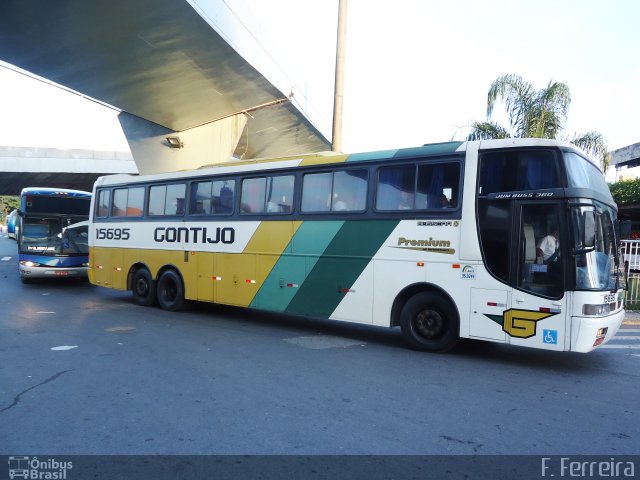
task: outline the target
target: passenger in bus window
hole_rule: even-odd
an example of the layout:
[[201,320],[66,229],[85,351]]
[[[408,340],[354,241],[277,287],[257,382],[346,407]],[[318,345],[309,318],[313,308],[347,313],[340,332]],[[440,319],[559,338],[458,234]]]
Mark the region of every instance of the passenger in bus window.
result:
[[400,197],[397,209],[401,210],[414,209],[414,202],[413,193],[406,191],[402,190],[400,193]]
[[554,226],[551,230],[551,234],[544,237],[540,242],[537,249],[538,259],[541,258],[543,263],[548,263],[555,262],[557,259],[559,251],[558,228]]
[[202,201],[196,201],[195,205],[194,214],[202,214],[206,213]]
[[335,211],[345,211],[349,210],[346,199],[343,199],[343,197],[335,193],[334,197],[332,210]]

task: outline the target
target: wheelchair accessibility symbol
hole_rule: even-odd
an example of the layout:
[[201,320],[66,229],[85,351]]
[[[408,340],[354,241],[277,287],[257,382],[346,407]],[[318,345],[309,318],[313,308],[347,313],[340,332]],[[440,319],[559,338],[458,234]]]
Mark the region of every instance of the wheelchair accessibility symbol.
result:
[[557,344],[558,342],[558,332],[555,330],[550,330],[544,329],[543,332],[543,343],[548,344]]

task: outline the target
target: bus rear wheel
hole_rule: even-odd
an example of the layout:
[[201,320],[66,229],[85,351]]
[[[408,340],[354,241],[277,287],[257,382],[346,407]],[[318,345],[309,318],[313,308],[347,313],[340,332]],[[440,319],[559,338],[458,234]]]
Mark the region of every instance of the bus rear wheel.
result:
[[170,311],[174,311],[182,309],[185,303],[184,294],[184,288],[182,280],[176,272],[172,270],[167,270],[159,277],[157,285],[157,299],[159,304],[162,309]]
[[449,350],[457,343],[459,336],[459,322],[455,310],[450,303],[440,295],[432,292],[422,292],[413,296],[407,301],[402,309],[400,316],[401,332],[412,349],[434,352],[444,352]]
[[150,306],[154,304],[156,300],[156,285],[149,271],[145,268],[138,268],[134,274],[132,281],[132,287],[133,299],[136,304],[143,306]]

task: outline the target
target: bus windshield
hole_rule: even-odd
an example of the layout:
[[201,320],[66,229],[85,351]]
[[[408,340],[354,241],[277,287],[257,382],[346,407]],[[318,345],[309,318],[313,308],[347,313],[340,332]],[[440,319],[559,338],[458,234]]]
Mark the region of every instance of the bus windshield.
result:
[[47,256],[58,255],[88,255],[88,249],[86,235],[82,238],[82,233],[75,229],[65,229],[63,234],[63,228],[76,222],[76,220],[71,218],[49,217],[26,217],[23,222],[23,230],[20,245],[21,252],[33,255],[43,255]]
[[594,202],[594,206],[582,206],[573,207],[571,211],[575,254],[576,288],[580,290],[606,290],[613,291],[618,287],[617,280],[618,262],[616,256],[617,251],[613,221],[616,213],[610,208],[598,202]]

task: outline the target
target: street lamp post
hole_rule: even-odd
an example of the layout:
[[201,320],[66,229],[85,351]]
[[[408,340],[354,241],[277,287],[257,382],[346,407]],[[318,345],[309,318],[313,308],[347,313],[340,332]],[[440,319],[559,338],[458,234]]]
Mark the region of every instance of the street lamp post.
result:
[[342,151],[342,120],[343,102],[344,80],[345,47],[346,35],[346,24],[347,0],[339,0],[338,28],[337,37],[334,100],[332,139],[332,151]]

